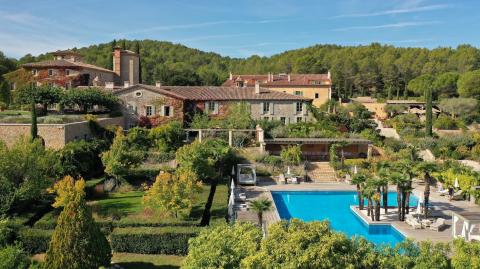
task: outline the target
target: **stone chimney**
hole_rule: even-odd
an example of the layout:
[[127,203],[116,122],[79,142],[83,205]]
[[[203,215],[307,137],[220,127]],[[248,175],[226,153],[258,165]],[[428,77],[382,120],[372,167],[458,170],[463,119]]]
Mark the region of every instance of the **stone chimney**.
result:
[[158,88],[160,88],[162,85],[160,81],[156,81],[155,86]]
[[289,74],[287,75],[288,79],[288,82],[292,81],[291,80],[291,75]]
[[233,80],[233,75],[231,71],[229,74],[229,80]]
[[272,81],[271,77],[272,75],[269,71],[268,74],[267,82],[271,82]]
[[124,81],[124,88],[126,88],[130,87],[130,82],[128,81]]
[[260,94],[260,85],[259,81],[255,81],[255,94]]
[[113,55],[113,71],[118,75],[116,76],[120,76],[121,68],[121,51],[122,51],[121,47],[117,46],[114,48]]
[[328,79],[331,79],[331,73],[332,72],[328,71],[327,76]]

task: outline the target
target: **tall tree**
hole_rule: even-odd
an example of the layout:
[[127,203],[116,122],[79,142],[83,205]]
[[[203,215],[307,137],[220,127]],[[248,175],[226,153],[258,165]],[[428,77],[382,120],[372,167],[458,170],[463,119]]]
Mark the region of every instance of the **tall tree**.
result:
[[458,90],[460,97],[473,98],[480,100],[480,70],[475,70],[477,71],[473,71],[462,74],[457,82]]
[[428,86],[425,91],[426,105],[426,109],[425,107],[426,113],[426,122],[425,120],[426,128],[426,135],[430,137],[434,136],[433,135],[432,127],[433,123],[433,119],[432,104],[433,100],[432,93],[432,87],[430,86]]
[[424,177],[425,186],[424,195],[424,203],[423,207],[424,213],[425,218],[428,218],[429,202],[430,189],[430,185],[432,181],[431,179],[431,175],[432,173],[437,171],[438,169],[437,165],[433,162],[422,162],[418,164],[414,167],[414,168],[418,175]]
[[37,118],[36,105],[33,101],[31,104],[31,127],[30,132],[31,132],[30,136],[32,141],[38,138],[38,129]]
[[134,52],[139,55],[139,82],[141,85],[142,81],[142,59],[140,55],[140,43],[141,42],[137,41],[136,40],[134,48]]

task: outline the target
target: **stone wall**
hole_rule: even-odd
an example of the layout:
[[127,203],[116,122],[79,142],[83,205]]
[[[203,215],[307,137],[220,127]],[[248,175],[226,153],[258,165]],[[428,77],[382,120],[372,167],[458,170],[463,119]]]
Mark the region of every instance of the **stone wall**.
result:
[[[87,121],[80,122],[63,124],[38,124],[38,135],[44,139],[46,147],[54,149],[60,149],[64,147],[66,143],[74,140],[90,138],[92,137]],[[29,124],[0,123],[0,139],[5,142],[7,146],[11,146],[23,136],[29,138],[31,125]],[[120,126],[124,125],[124,117],[117,117],[115,118],[103,118],[98,120],[99,124],[104,127],[112,125]]]

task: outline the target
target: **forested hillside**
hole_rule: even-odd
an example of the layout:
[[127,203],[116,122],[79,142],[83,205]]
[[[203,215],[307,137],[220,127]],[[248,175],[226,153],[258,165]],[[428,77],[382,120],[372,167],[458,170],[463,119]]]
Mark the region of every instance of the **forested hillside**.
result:
[[[431,82],[442,75],[438,87],[443,89],[447,95],[457,95],[456,83],[460,74],[480,68],[480,50],[469,45],[462,45],[456,48],[439,48],[431,50],[423,48],[398,48],[375,43],[365,46],[316,45],[311,47],[289,51],[269,57],[252,56],[245,59],[225,57],[215,53],[209,53],[168,42],[148,40],[136,41],[120,40],[115,43],[127,49],[135,50],[138,42],[142,61],[142,75],[143,83],[152,84],[157,80],[170,85],[219,85],[227,78],[230,71],[237,74],[274,72],[279,73],[315,73],[331,71],[334,82],[334,94],[343,97],[368,94],[380,97],[389,98],[402,97],[406,95],[422,95],[416,90],[415,85],[407,87],[408,82],[417,77],[424,75],[421,80]],[[110,54],[113,44],[106,43],[78,49],[85,57],[86,62],[109,68],[110,63]],[[28,55],[19,60],[18,64],[49,58],[48,54],[35,57]]]

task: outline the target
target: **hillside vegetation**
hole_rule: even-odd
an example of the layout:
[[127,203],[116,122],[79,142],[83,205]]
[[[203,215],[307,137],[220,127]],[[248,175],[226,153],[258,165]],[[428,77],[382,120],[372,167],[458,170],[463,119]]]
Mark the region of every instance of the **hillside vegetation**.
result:
[[[391,98],[418,95],[415,90],[407,91],[408,82],[422,75],[432,75],[436,77],[446,73],[445,79],[458,79],[458,75],[480,68],[480,49],[467,45],[461,45],[456,48],[443,47],[431,50],[424,48],[401,48],[373,43],[367,46],[316,45],[306,48],[288,51],[269,57],[252,56],[245,59],[226,57],[210,52],[205,52],[169,42],[149,40],[134,41],[126,40],[118,40],[115,44],[134,51],[138,42],[142,61],[141,72],[143,83],[152,84],[157,80],[169,85],[219,85],[227,78],[230,71],[236,74],[259,73],[321,73],[331,70],[335,88],[335,95],[343,97],[370,94],[378,97]],[[110,43],[105,43],[82,48],[74,49],[85,56],[86,62],[108,68],[111,64],[110,53],[114,44]],[[51,57],[47,54],[36,56],[27,55],[22,57],[16,64],[42,60]],[[11,66],[7,68],[0,68],[0,74],[5,73],[4,69],[10,70]],[[448,89],[452,95],[456,95],[456,89]],[[450,83],[451,87],[456,87],[456,83]],[[448,86],[449,81],[443,82]]]

